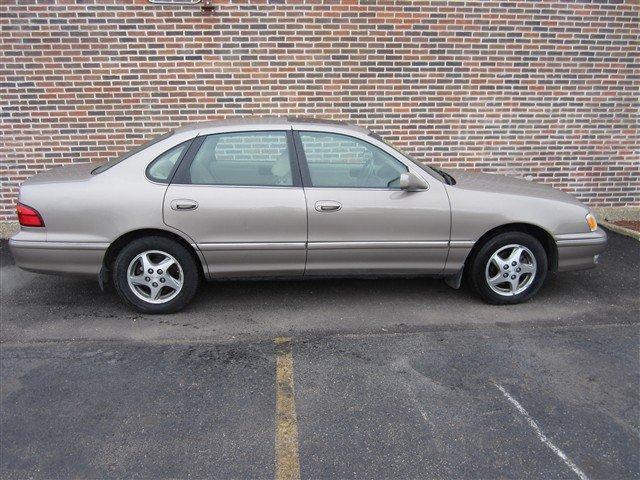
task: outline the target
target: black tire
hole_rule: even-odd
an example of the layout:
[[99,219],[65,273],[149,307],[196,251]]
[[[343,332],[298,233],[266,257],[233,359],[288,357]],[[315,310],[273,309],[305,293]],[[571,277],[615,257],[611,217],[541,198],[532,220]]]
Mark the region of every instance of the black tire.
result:
[[[134,240],[124,247],[117,256],[114,265],[114,272],[113,279],[116,290],[121,298],[127,303],[140,312],[145,313],[159,314],[174,313],[184,308],[191,300],[197,291],[200,281],[199,271],[195,260],[188,250],[181,244],[171,239],[160,236],[149,236]],[[182,286],[178,294],[163,303],[152,303],[139,298],[129,285],[128,278],[128,269],[131,262],[140,254],[147,251],[157,251],[164,252],[174,257],[182,270]]]
[[[496,235],[487,240],[476,253],[471,260],[468,276],[471,286],[484,301],[491,304],[501,305],[522,303],[533,297],[541,287],[546,277],[548,266],[546,251],[540,242],[534,237],[528,234],[520,232],[507,232]],[[526,247],[533,255],[536,265],[535,274],[530,284],[522,291],[514,295],[500,294],[493,290],[486,277],[487,264],[495,253],[511,245],[520,245]],[[530,277],[523,276],[521,287],[525,286]],[[496,285],[496,289],[508,289],[506,282],[502,287]],[[517,275],[518,274],[506,269],[504,273]],[[529,253],[524,253],[526,258]],[[509,275],[505,281],[509,281]],[[496,268],[492,265],[491,269]]]

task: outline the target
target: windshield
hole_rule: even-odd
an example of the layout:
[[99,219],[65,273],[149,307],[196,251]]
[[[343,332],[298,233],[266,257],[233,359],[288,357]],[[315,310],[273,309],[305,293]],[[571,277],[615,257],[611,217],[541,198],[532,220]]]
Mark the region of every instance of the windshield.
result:
[[423,163],[415,159],[410,155],[386,141],[381,136],[374,132],[370,132],[369,136],[383,143],[401,154],[417,166],[432,176],[444,182],[445,183],[450,184],[446,174],[440,170],[436,168]]
[[174,131],[171,131],[157,137],[146,143],[142,145],[138,146],[114,159],[110,160],[94,169],[91,173],[95,175],[103,172],[116,165],[124,160],[145,149],[173,135]]

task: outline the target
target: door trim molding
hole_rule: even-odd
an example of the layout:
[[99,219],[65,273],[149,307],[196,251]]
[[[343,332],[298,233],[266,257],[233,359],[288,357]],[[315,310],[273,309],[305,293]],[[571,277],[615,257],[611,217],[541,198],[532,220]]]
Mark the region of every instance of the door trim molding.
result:
[[451,248],[471,248],[475,245],[475,241],[469,240],[453,240],[449,242]]
[[246,243],[199,243],[198,246],[202,251],[227,251],[250,250],[304,250],[306,247],[306,242],[248,242]]
[[448,248],[450,242],[446,241],[361,241],[337,242],[309,242],[307,247],[311,250],[351,249],[379,249],[394,248],[399,249],[444,248]]
[[449,247],[449,241],[351,241],[347,242],[335,241],[330,242],[254,242],[232,243],[198,243],[197,247],[203,251],[227,251],[250,250],[302,250],[306,248],[313,250],[364,249],[385,249],[389,248],[400,249],[417,249],[428,248],[432,249],[445,248]]

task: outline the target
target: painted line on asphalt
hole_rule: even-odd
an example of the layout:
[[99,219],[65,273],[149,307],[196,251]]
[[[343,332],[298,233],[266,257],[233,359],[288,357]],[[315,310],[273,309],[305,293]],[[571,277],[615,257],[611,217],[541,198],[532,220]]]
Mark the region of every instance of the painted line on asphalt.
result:
[[518,401],[509,394],[501,385],[494,383],[495,387],[500,390],[503,395],[527,421],[542,443],[546,445],[550,449],[559,457],[561,458],[566,465],[570,467],[577,476],[582,480],[589,480],[586,475],[572,460],[568,458],[566,454],[552,442],[547,437],[535,421]]
[[276,422],[275,451],[276,457],[275,480],[300,480],[300,469],[298,447],[298,434],[293,376],[292,338],[287,337],[279,337],[275,339],[276,349]]

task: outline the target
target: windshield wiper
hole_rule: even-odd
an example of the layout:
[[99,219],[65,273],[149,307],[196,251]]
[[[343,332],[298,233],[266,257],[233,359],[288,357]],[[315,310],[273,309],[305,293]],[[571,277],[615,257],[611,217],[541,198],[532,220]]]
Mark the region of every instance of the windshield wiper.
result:
[[455,179],[449,174],[438,168],[431,166],[430,167],[444,178],[446,184],[449,185],[455,185],[456,183]]

